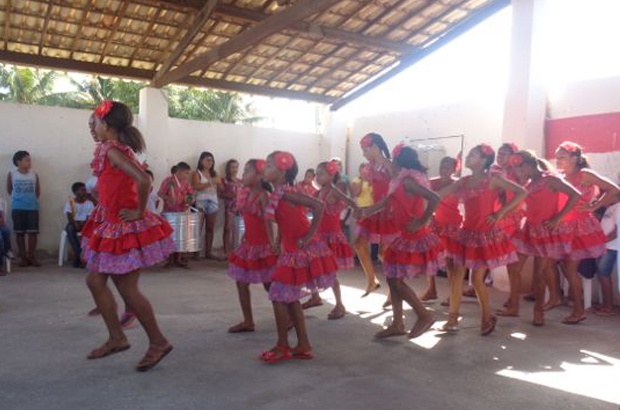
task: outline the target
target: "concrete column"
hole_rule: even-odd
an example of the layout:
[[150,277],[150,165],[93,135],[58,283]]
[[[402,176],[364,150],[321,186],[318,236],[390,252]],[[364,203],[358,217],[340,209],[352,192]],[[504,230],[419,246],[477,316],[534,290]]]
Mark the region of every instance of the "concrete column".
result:
[[540,155],[544,155],[544,124],[546,108],[546,91],[537,74],[537,68],[540,64],[542,15],[546,0],[512,0],[512,24],[511,47],[508,86],[504,110],[504,116],[502,132],[502,142],[516,142],[520,148],[535,150]]
[[137,126],[143,134],[146,142],[147,147],[146,160],[155,174],[156,181],[160,181],[167,176],[172,165],[168,163],[166,156],[166,152],[168,152],[169,138],[168,104],[163,94],[162,90],[153,88],[144,88],[140,90],[139,114],[137,117]]

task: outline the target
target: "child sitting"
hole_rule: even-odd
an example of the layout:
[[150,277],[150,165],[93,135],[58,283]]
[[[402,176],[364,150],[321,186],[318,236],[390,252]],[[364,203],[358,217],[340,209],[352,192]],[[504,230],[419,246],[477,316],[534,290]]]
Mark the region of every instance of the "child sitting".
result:
[[617,242],[618,233],[617,228],[617,223],[620,216],[620,203],[614,203],[606,208],[600,223],[607,240],[606,247],[606,253],[597,260],[597,276],[601,287],[602,301],[601,305],[594,308],[594,313],[601,316],[610,316],[615,314],[613,303],[613,296],[612,273],[616,264],[618,247]]
[[65,229],[67,233],[67,239],[74,253],[74,258],[73,267],[79,268],[84,266],[81,260],[81,255],[82,251],[80,243],[79,233],[88,217],[94,208],[94,203],[88,199],[88,195],[85,184],[81,182],[75,182],[71,188],[75,197],[70,199],[65,206],[65,213],[67,217],[68,223]]
[[[185,212],[194,201],[194,192],[189,182],[190,172],[190,166],[184,162],[179,162],[173,169],[173,174],[162,181],[158,194],[163,199],[164,203],[163,212]],[[178,251],[170,255],[166,267],[179,266],[177,267],[188,268],[188,263],[184,260]]]

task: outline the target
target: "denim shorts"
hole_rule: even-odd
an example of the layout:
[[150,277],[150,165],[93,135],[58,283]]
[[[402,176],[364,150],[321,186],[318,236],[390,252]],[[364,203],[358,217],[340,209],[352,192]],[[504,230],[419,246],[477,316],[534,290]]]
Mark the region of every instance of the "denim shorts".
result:
[[613,250],[607,249],[606,253],[599,258],[597,262],[598,267],[597,272],[598,275],[604,277],[609,277],[612,273],[616,264],[617,258],[617,251]]
[[197,200],[196,204],[198,208],[202,210],[205,214],[210,215],[218,212],[219,210],[219,206],[217,202],[213,200],[209,199],[205,200]]

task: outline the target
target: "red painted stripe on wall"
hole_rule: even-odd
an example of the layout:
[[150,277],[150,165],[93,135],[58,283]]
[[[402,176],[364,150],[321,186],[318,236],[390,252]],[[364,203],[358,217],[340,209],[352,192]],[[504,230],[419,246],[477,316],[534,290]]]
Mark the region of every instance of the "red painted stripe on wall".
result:
[[545,136],[546,158],[553,158],[555,150],[559,144],[565,141],[572,141],[581,145],[586,153],[591,152],[602,153],[616,151],[620,151],[620,112],[546,120],[545,125]]

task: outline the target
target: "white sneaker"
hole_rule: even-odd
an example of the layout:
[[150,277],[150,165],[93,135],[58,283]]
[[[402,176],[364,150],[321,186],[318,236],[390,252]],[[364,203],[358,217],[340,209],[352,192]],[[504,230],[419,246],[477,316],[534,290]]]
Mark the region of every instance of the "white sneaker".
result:
[[5,257],[12,260],[13,258],[14,260],[14,255],[12,251],[10,250],[9,250],[5,252]]

